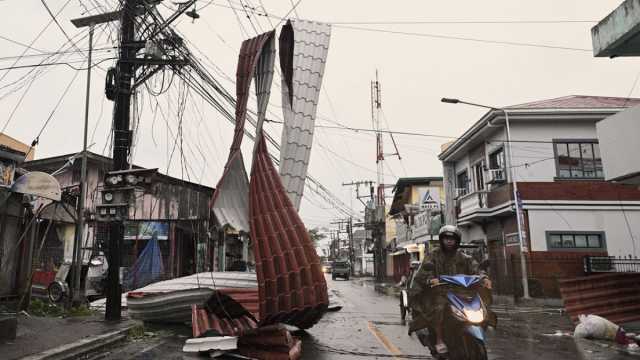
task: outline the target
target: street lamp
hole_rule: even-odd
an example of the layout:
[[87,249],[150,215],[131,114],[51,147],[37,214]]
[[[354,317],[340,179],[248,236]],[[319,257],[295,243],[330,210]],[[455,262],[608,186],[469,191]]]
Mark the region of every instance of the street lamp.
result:
[[442,98],[440,102],[452,104],[458,104],[458,103],[477,107],[486,108],[492,110],[503,111],[505,118],[506,138],[508,153],[508,164],[509,176],[512,182],[513,195],[515,204],[516,217],[518,233],[518,237],[521,255],[520,257],[522,277],[523,295],[523,299],[530,299],[525,252],[524,243],[522,235],[522,216],[516,179],[513,172],[513,162],[511,142],[509,117],[509,113],[505,108],[501,108],[463,101],[455,98]]

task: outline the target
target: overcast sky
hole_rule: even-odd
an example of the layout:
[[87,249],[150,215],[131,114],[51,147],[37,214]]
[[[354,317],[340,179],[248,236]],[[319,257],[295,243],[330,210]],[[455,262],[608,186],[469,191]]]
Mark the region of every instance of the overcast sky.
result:
[[[499,106],[576,94],[623,97],[638,94],[632,87],[640,66],[634,58],[594,58],[591,51],[590,22],[483,24],[459,22],[513,21],[600,20],[620,4],[620,0],[579,1],[575,0],[426,1],[302,0],[290,16],[339,24],[334,25],[319,107],[318,124],[371,128],[370,85],[377,68],[382,86],[383,114],[391,130],[458,136],[483,114],[483,110],[439,103],[443,95]],[[231,93],[235,93],[234,85],[224,75],[234,78],[238,50],[246,32],[252,36],[277,24],[279,19],[253,15],[250,24],[244,12],[235,13],[227,6],[241,7],[240,0],[219,0],[199,11],[202,18],[193,22],[184,16],[177,26],[178,30],[219,68],[210,70]],[[0,70],[0,126],[7,124],[5,133],[29,144],[37,135],[76,73],[74,69],[62,65],[47,68],[26,91],[8,86],[31,69]],[[363,210],[352,189],[341,186],[344,181],[376,179],[374,135],[327,129],[317,129],[309,172],[347,204],[358,211]],[[184,156],[188,165],[186,171],[181,171],[180,156],[174,152],[169,173],[214,187],[220,177],[232,134],[232,125],[195,94],[188,101],[183,120]],[[176,80],[168,93],[152,99],[146,91],[142,96],[141,118],[133,162],[144,167],[158,167],[166,171],[178,126],[176,102],[180,82]],[[86,73],[81,70],[43,133],[35,154],[38,158],[81,151]],[[29,45],[51,19],[40,0],[0,0],[0,68],[10,67],[25,48],[8,40]],[[400,136],[396,137],[402,159],[390,157],[385,168],[385,181],[390,184],[405,176],[438,176],[443,173],[437,157],[443,139]],[[94,68],[91,86],[90,134],[93,152],[109,154],[108,140],[113,103],[104,98],[104,70]],[[86,15],[85,8],[92,14],[114,8],[117,1],[69,0],[47,0],[47,4],[55,14],[62,8],[58,21],[71,38],[78,35],[80,49],[87,49],[86,30],[82,34],[69,23],[70,19]],[[326,225],[340,215],[323,200],[306,190],[301,213],[308,227]],[[65,34],[52,23],[32,46],[40,51],[53,52],[66,42]],[[344,26],[496,41],[545,45],[574,49],[543,48],[458,40],[449,38],[356,30]],[[261,0],[268,13],[276,17],[285,15],[297,0]],[[116,55],[103,49],[115,45],[108,38],[110,31],[96,31],[96,59],[102,60]],[[282,117],[280,105],[280,79],[275,77],[269,118]],[[407,22],[411,21],[458,22],[445,24],[356,24],[364,22]],[[17,65],[37,64],[43,56],[31,56],[22,59]],[[279,139],[281,126],[268,123],[265,129]],[[251,144],[245,137],[244,156],[249,167]],[[149,85],[158,91],[162,81],[160,74]],[[385,137],[385,152],[393,152],[390,137]],[[260,0],[243,0],[242,5],[259,6]],[[81,61],[84,57],[72,54],[64,61]],[[114,63],[110,59],[100,65],[105,70]],[[161,111],[167,115],[170,131],[161,116]],[[198,6],[205,6],[209,1],[200,0]],[[115,37],[116,24],[109,29]],[[156,98],[162,111],[155,110]],[[74,66],[85,67],[86,63],[77,62]],[[38,54],[34,49],[26,55]]]

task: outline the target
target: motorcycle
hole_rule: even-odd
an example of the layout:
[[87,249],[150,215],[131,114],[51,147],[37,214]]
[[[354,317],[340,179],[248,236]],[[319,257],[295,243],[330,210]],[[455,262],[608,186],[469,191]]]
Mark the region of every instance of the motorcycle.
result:
[[442,287],[438,293],[446,293],[448,304],[444,317],[444,329],[443,339],[448,349],[448,353],[444,355],[438,353],[436,349],[436,341],[435,330],[429,327],[415,331],[417,336],[422,345],[428,347],[433,357],[437,359],[464,360],[487,360],[485,331],[490,326],[497,327],[497,316],[486,306],[490,305],[491,299],[490,291],[482,286],[482,277],[475,275],[454,275],[452,276],[439,276],[439,284],[431,288]]
[[[102,297],[104,293],[104,285],[106,281],[106,276],[108,265],[104,254],[99,253],[92,256],[88,262],[84,260],[81,270],[81,290],[84,297],[89,301]],[[71,269],[72,265],[70,261],[65,261],[60,267],[57,272],[54,280],[47,286],[47,293],[51,302],[58,303],[62,302],[64,298],[70,295],[71,275]]]
[[404,288],[400,292],[400,310],[401,320],[404,322],[408,313],[410,314],[411,310],[409,300],[409,293],[413,278],[418,269],[420,265],[420,261],[412,261],[410,265],[410,270],[409,274],[406,278],[404,284]]

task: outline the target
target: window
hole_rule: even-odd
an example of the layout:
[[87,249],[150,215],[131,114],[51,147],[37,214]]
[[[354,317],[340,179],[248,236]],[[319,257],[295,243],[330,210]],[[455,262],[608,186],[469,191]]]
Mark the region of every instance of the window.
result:
[[469,178],[467,170],[465,170],[457,174],[456,181],[456,188],[457,196],[463,196],[469,193]]
[[489,155],[489,183],[495,183],[502,182],[506,181],[506,175],[505,170],[506,166],[504,148],[500,148]]
[[600,156],[599,145],[596,140],[578,141],[568,141],[560,140],[554,142],[554,147],[556,156],[557,174],[558,178],[603,178],[602,162]]
[[505,167],[505,161],[504,148],[500,148],[500,149],[495,151],[489,155],[489,168],[492,169],[504,169]]
[[547,232],[547,243],[549,250],[570,250],[574,251],[587,250],[606,250],[606,244],[604,232],[555,232]]
[[485,163],[484,161],[481,161],[476,164],[473,167],[474,183],[474,187],[475,191],[481,191],[485,189],[484,175]]

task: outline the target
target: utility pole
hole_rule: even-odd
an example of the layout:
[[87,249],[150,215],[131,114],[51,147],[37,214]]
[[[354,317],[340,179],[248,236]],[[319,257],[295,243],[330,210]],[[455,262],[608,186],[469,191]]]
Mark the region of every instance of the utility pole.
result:
[[349,244],[349,251],[350,271],[351,275],[354,275],[355,261],[354,236],[353,238],[353,217],[350,216],[348,219],[347,228],[347,232]]
[[[124,235],[124,222],[128,216],[129,199],[134,188],[150,183],[150,178],[157,169],[138,169],[130,170],[129,157],[132,140],[132,132],[130,128],[130,109],[132,92],[166,65],[175,66],[183,66],[188,62],[161,50],[162,35],[170,46],[179,47],[181,43],[174,33],[165,31],[176,18],[187,10],[196,0],[191,0],[180,5],[175,13],[167,20],[157,24],[155,29],[148,39],[140,39],[136,42],[136,22],[135,17],[151,11],[152,4],[139,0],[124,0],[121,10],[85,18],[85,23],[91,21],[95,23],[120,20],[120,39],[119,58],[115,68],[108,71],[106,94],[108,99],[114,101],[113,124],[113,163],[112,170],[105,178],[105,190],[103,190],[103,203],[96,206],[97,219],[108,223],[109,232],[108,247],[108,268],[106,290],[106,306],[105,319],[118,321],[121,317],[121,282],[120,277],[121,255],[121,246]],[[145,58],[137,58],[136,54],[141,48],[145,48]],[[146,71],[136,77],[136,70],[146,64]],[[153,46],[146,48],[149,43]]]
[[[124,0],[121,12],[120,23],[120,46],[119,59],[116,66],[116,89],[113,122],[113,171],[125,170],[129,167],[128,160],[131,132],[129,128],[130,118],[131,86],[132,75],[135,70],[133,62],[137,48],[131,45],[135,39],[135,10],[138,0]],[[105,319],[110,320],[119,320],[121,316],[121,286],[120,282],[121,250],[121,245],[124,235],[124,227],[123,220],[109,222],[108,269],[106,291],[106,306]]]
[[[355,186],[356,188],[356,197],[364,206],[368,206],[361,200],[364,198],[371,198],[372,201],[373,199],[373,190],[372,192],[374,182],[369,180],[365,180],[363,181],[353,181],[349,183],[342,183],[342,186]],[[364,195],[360,196],[359,189],[361,185],[364,186],[368,186],[371,190],[370,194],[368,195]]]
[[385,200],[384,167],[383,136],[380,126],[381,96],[381,87],[378,78],[378,73],[376,69],[376,80],[371,82],[371,112],[373,129],[376,131],[376,153],[377,175],[377,189],[376,198],[374,204],[374,213],[373,220],[375,223],[372,227],[375,243],[375,267],[376,279],[383,282],[386,271],[386,261],[384,252],[385,234]]

